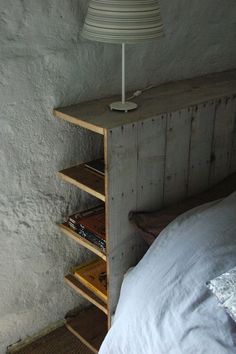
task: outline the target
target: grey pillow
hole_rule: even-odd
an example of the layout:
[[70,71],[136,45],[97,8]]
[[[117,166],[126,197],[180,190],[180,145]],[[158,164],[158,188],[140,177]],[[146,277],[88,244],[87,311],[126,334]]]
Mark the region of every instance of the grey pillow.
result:
[[222,307],[223,307],[236,323],[236,267],[234,267],[234,268],[227,272],[219,276],[212,280],[207,283],[208,288],[210,289],[217,298]]

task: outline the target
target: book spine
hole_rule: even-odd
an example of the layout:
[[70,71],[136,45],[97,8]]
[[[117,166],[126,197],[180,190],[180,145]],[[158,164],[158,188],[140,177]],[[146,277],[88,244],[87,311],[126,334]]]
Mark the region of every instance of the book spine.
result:
[[106,242],[95,235],[87,230],[81,225],[76,224],[72,223],[69,219],[68,223],[70,227],[71,228],[82,237],[89,241],[100,248],[101,249],[105,252],[106,250]]

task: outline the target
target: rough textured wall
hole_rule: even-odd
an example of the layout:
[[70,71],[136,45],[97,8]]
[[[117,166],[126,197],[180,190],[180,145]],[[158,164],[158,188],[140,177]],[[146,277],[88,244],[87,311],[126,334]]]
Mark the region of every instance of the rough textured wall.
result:
[[[119,92],[120,88],[120,47],[111,45],[81,41],[79,35],[87,4],[87,0],[1,0],[0,15],[0,353],[5,353],[6,346],[35,333],[48,325],[62,318],[69,309],[81,304],[81,300],[63,284],[63,274],[71,266],[84,260],[90,255],[60,234],[56,225],[69,211],[88,206],[94,201],[86,194],[60,181],[55,175],[56,171],[81,161],[98,156],[103,144],[96,135],[53,118],[52,108]],[[149,84],[154,84],[232,68],[236,64],[235,29],[236,1],[208,0],[201,1],[189,0],[161,1],[166,34],[164,38],[153,43],[129,46],[127,56],[127,84],[129,89],[142,88]]]

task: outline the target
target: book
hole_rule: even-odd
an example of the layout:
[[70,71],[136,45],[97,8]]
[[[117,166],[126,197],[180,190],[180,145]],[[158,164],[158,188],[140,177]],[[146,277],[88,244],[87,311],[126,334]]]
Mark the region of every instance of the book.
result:
[[104,205],[101,205],[88,209],[84,211],[77,212],[71,215],[68,220],[71,223],[77,226],[81,226],[105,241],[106,240],[105,225],[105,207]]
[[99,208],[97,208],[89,215],[84,216],[79,222],[82,227],[99,237],[105,241],[106,240],[105,225],[105,208],[106,207],[102,206]]
[[106,251],[106,241],[103,240],[99,237],[87,230],[83,227],[80,225],[76,225],[68,221],[67,223],[70,228],[82,237],[90,242],[94,245],[98,247],[105,253]]
[[96,245],[104,251],[105,251],[106,247],[105,219],[105,209],[104,205],[100,205],[81,212],[78,212],[70,216],[68,220],[68,226],[71,228],[81,236]]
[[75,268],[72,270],[72,274],[85,286],[92,291],[101,299],[106,302],[107,302],[107,279],[106,264],[103,260],[99,259],[98,259],[94,261],[80,266]]
[[104,175],[105,173],[105,165],[103,157],[102,159],[99,159],[88,162],[84,164],[85,167],[97,173]]

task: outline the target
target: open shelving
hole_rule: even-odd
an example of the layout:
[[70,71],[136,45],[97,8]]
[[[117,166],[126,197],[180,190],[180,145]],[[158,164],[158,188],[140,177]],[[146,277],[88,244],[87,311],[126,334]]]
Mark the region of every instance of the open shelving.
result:
[[[67,328],[89,348],[95,353],[97,353],[108,329],[109,317],[108,318],[109,313],[108,304],[95,288],[91,289],[88,285],[84,284],[73,274],[67,274],[64,278],[65,283],[79,295],[88,301],[92,305],[88,309],[81,312],[74,319],[67,320],[66,324]],[[94,171],[86,167],[84,163],[79,165],[73,166],[62,170],[58,172],[58,176],[64,181],[69,183],[77,187],[104,202],[105,202],[105,176]],[[62,232],[68,237],[72,239],[80,245],[86,248],[92,252],[105,262],[107,261],[107,256],[105,251],[71,228],[69,222],[67,221],[59,225]]]
[[[97,353],[106,333],[111,325],[111,319],[117,303],[121,284],[124,274],[128,268],[136,263],[142,250],[142,243],[141,239],[129,236],[128,228],[130,228],[127,216],[129,211],[136,207],[136,200],[133,205],[134,189],[133,184],[137,178],[132,178],[133,169],[137,167],[135,160],[138,152],[129,149],[130,141],[135,141],[132,136],[134,123],[132,126],[132,132],[125,133],[123,125],[114,130],[109,128],[111,121],[107,119],[102,120],[97,116],[91,115],[90,104],[86,106],[81,104],[82,111],[70,107],[54,110],[54,115],[89,130],[94,134],[103,134],[105,174],[100,174],[88,168],[84,163],[64,169],[58,172],[58,176],[64,181],[70,183],[100,200],[105,202],[106,251],[102,250],[98,246],[81,236],[69,225],[68,221],[60,224],[60,229],[64,234],[92,252],[106,262],[107,284],[107,294],[106,301],[99,294],[98,289],[91,289],[83,283],[73,274],[67,274],[64,278],[66,284],[74,291],[92,304],[91,310],[80,313],[75,319],[67,320],[67,328],[93,351]],[[95,327],[96,333],[89,334],[88,323]],[[128,182],[126,177],[127,173],[131,178]],[[132,198],[127,197],[131,191]],[[110,113],[115,117],[116,113]]]

